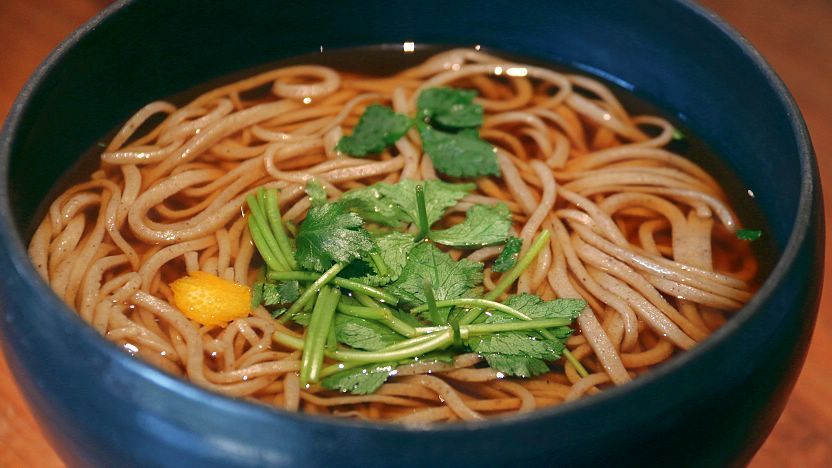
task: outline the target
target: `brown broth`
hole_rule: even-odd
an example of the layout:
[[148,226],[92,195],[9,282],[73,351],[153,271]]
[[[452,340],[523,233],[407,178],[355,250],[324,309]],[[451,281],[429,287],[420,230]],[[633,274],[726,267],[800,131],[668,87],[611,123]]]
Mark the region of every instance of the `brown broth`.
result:
[[[768,275],[780,254],[774,243],[767,223],[751,192],[731,167],[716,154],[706,142],[689,129],[679,117],[664,110],[640,96],[638,90],[628,90],[620,84],[586,70],[523,56],[514,55],[492,50],[482,51],[513,61],[546,67],[561,72],[587,75],[601,82],[611,90],[631,115],[655,115],[666,119],[680,131],[682,137],[671,141],[666,149],[690,159],[714,177],[723,189],[744,227],[763,230],[763,236],[758,240],[749,245],[760,264],[756,283],[760,284]],[[373,77],[389,75],[418,64],[439,52],[452,48],[447,46],[418,45],[413,52],[404,53],[401,44],[337,49],[328,49],[279,60],[207,81],[191,89],[162,98],[176,105],[185,104],[206,91],[267,70],[291,65],[306,64],[324,65],[342,72]],[[98,168],[101,151],[121,126],[115,128],[81,156],[78,160],[56,183],[37,211],[28,232],[32,233],[46,212],[50,203],[67,188],[88,178],[91,173]],[[155,127],[161,120],[151,118],[135,135],[143,135],[143,130]],[[248,93],[246,97],[256,97],[257,89]]]

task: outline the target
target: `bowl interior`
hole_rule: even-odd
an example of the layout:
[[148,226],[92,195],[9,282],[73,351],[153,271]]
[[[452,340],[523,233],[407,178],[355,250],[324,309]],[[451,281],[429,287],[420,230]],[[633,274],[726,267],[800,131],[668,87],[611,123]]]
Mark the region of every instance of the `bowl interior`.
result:
[[[468,0],[445,6],[447,15],[431,16],[432,4],[411,4],[406,7],[363,8],[358,19],[353,1],[325,6],[313,20],[297,23],[292,19],[305,16],[306,7],[265,8],[261,17],[246,17],[232,6],[214,5],[190,11],[186,20],[176,6],[165,6],[165,14],[152,16],[153,21],[136,21],[130,10],[158,11],[161,6],[152,1],[127,5],[109,21],[107,38],[84,37],[62,58],[58,72],[48,74],[23,123],[12,152],[26,157],[12,157],[10,195],[19,233],[25,236],[29,231],[35,209],[59,177],[85,151],[144,104],[190,88],[202,82],[257,65],[323,48],[396,43],[407,40],[431,44],[474,44],[582,68],[617,82],[676,116],[716,149],[754,193],[773,229],[774,240],[782,252],[798,209],[801,168],[799,164],[784,164],[781,155],[795,154],[796,140],[771,130],[791,127],[779,101],[758,98],[772,91],[768,76],[750,65],[740,50],[725,51],[722,36],[697,34],[704,16],[693,22],[685,8],[665,8],[663,21],[630,7],[614,13],[602,11],[604,2],[566,3],[555,8],[509,8],[509,1],[485,6]],[[231,20],[209,35],[202,26],[218,15]],[[416,20],[400,22],[384,21],[387,16],[405,15]],[[473,24],[458,28],[459,18],[470,18]],[[502,26],[496,30],[480,27],[495,22]],[[770,180],[778,180],[777,190],[771,190]],[[425,18],[431,19],[431,28],[424,28]]]
[[[51,294],[26,260],[25,247],[38,206],[58,179],[85,151],[144,104],[236,71],[323,48],[397,43],[481,45],[493,49],[582,68],[616,81],[677,117],[713,147],[754,194],[771,228],[774,245],[783,253],[803,237],[811,210],[812,166],[808,137],[784,88],[751,48],[707,13],[683,2],[634,1],[621,8],[610,8],[606,1],[560,2],[459,1],[455,2],[283,2],[251,1],[246,3],[145,0],[116,4],[104,21],[85,26],[55,52],[35,75],[15,107],[0,146],[5,166],[0,168],[0,222],[11,231],[0,233],[19,280],[15,277],[17,291],[35,295],[35,306],[16,305],[34,318],[50,323],[48,332],[60,338],[44,355],[21,358],[22,366],[48,366],[53,375],[34,379],[36,405],[46,408],[95,408],[101,415],[111,410],[86,393],[88,383],[71,381],[70,369],[89,376],[90,368],[105,372],[99,390],[121,395],[122,416],[99,415],[112,425],[122,424],[137,430],[132,447],[118,447],[139,456],[161,439],[137,431],[155,427],[179,447],[211,445],[204,459],[237,452],[241,460],[279,460],[280,453],[298,453],[319,460],[336,452],[335,444],[352,442],[365,449],[375,447],[379,457],[394,453],[400,431],[268,411],[203,391],[132,360],[99,337]],[[602,441],[626,420],[633,429],[686,400],[704,401],[721,389],[677,388],[666,380],[671,373],[689,383],[706,374],[729,344],[727,337],[764,306],[790,264],[790,257],[764,286],[764,293],[712,340],[635,383],[586,402],[536,414],[521,420],[480,425],[479,437],[502,437],[507,447],[495,461],[521,458],[530,441],[548,444],[554,415],[566,433],[584,431],[590,436],[569,437],[549,447],[571,447],[577,455],[589,440]],[[430,433],[412,432],[400,450],[441,459],[444,445],[430,445]],[[92,445],[95,438],[122,444],[106,427],[75,420],[71,437]],[[461,460],[482,445],[459,428],[440,428],[460,449],[444,461]],[[626,397],[635,407],[655,403],[642,413],[609,405]],[[728,385],[748,376],[727,371],[719,373],[720,385]],[[749,347],[724,365],[735,369],[756,350]],[[586,422],[593,417],[603,421],[606,415],[622,423],[599,428]],[[91,356],[88,363],[78,363],[61,356],[69,351]],[[63,379],[67,389],[61,396],[44,390]],[[510,434],[496,432],[509,423],[516,431]],[[681,414],[663,420],[666,427],[674,425]],[[26,336],[36,341],[45,337],[33,331]],[[297,449],[301,440],[318,442]],[[55,421],[68,417],[54,410]],[[626,436],[607,446],[623,445]],[[257,458],[268,453],[279,458]]]

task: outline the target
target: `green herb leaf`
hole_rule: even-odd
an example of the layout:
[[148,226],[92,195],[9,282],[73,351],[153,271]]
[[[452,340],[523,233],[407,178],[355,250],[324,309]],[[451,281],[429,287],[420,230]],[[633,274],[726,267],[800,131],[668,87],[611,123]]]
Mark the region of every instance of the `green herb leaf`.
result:
[[517,261],[520,252],[522,247],[522,239],[512,236],[506,242],[502,251],[495,261],[491,269],[496,272],[503,272],[507,271],[513,267]]
[[736,232],[736,237],[741,240],[752,241],[758,240],[762,235],[762,230],[746,229],[738,229]]
[[369,233],[362,227],[363,223],[362,218],[354,213],[346,212],[341,204],[328,203],[321,206],[311,208],[300,226],[296,239],[297,247],[296,257],[298,262],[303,268],[323,272],[335,262],[346,263],[361,257],[374,249],[375,245]]
[[416,185],[422,185],[424,190],[425,202],[428,224],[431,225],[441,219],[447,209],[454,205],[467,194],[477,187],[473,184],[454,184],[436,180],[419,181],[405,180],[394,185],[386,184],[378,184],[382,195],[388,199],[403,212],[407,221],[414,223],[419,219],[419,211],[416,196]]
[[405,180],[395,184],[379,183],[363,188],[350,191],[344,194],[339,201],[349,210],[358,214],[368,221],[393,227],[397,227],[404,223],[415,223],[418,219],[418,209],[415,191],[416,185],[423,184],[428,222],[432,224],[439,220],[444,214],[445,210],[454,205],[477,186],[473,184],[453,184],[438,180],[417,181]]
[[374,153],[379,153],[402,137],[412,125],[411,119],[404,115],[394,113],[389,107],[376,104],[367,107],[351,135],[342,137],[335,148],[352,156],[364,156]]
[[475,205],[469,210],[465,221],[448,229],[439,231],[431,231],[429,237],[432,241],[448,246],[468,248],[478,248],[505,242],[511,227],[511,213],[505,204],[501,203],[493,206]]
[[506,374],[526,378],[541,374],[549,370],[545,362],[558,360],[565,346],[564,340],[554,340],[544,339],[532,334],[516,332],[506,332],[474,337],[469,340],[469,345],[473,351],[483,356],[492,368]]
[[313,207],[317,207],[327,203],[327,194],[324,187],[318,181],[314,179],[307,180],[305,191],[311,200],[311,204]]
[[406,215],[401,210],[401,209],[382,193],[380,189],[382,185],[390,185],[388,184],[379,183],[362,188],[349,191],[343,194],[337,202],[344,206],[347,210],[355,213],[361,216],[365,221],[387,226],[397,227],[407,221]]
[[427,119],[431,124],[451,128],[475,128],[481,126],[483,122],[483,107],[473,102],[477,95],[476,90],[469,90],[443,87],[426,89],[420,93],[417,102],[420,116]]
[[424,151],[431,159],[436,170],[443,174],[453,177],[476,177],[488,175],[500,176],[500,169],[497,161],[496,150],[491,144],[481,139],[475,131],[466,131],[455,133],[450,133],[438,130],[426,125],[419,126]]
[[[467,260],[455,261],[448,255],[429,243],[421,243],[411,250],[407,261],[398,279],[387,287],[387,291],[399,298],[402,304],[414,307],[427,303],[424,291],[424,279],[428,279],[432,288],[437,301],[478,295],[478,288],[482,281],[482,264]],[[449,309],[439,309],[443,321],[447,321]]]
[[287,304],[291,304],[299,298],[300,294],[300,287],[298,281],[287,281],[275,283],[264,283],[262,287],[262,301],[263,305],[267,306]]
[[[549,371],[547,362],[559,359],[565,347],[565,340],[573,333],[569,326],[549,329],[554,339],[546,339],[534,332],[505,332],[475,337],[469,340],[469,346],[476,352],[482,355],[493,369],[511,375],[522,377],[529,377]],[[586,302],[579,299],[557,299],[550,301],[544,301],[535,295],[526,293],[509,297],[504,304],[524,313],[534,320],[565,318],[571,320],[575,319],[586,307]],[[484,321],[488,323],[502,323],[520,320],[503,312],[493,312]]]
[[550,371],[549,367],[544,360],[520,355],[506,354],[482,353],[483,357],[491,368],[507,375],[527,378],[539,375]]
[[[521,312],[535,320],[554,319],[562,318],[572,320],[576,319],[586,307],[587,303],[583,300],[579,299],[560,298],[548,301],[544,301],[539,297],[533,294],[524,293],[517,295],[511,296],[502,303]],[[485,320],[485,323],[502,323],[512,321],[519,321],[519,319],[510,315],[501,312],[495,311]]]
[[258,307],[262,303],[264,282],[261,280],[259,280],[254,282],[251,288],[251,308],[254,309]]
[[350,369],[337,373],[322,379],[321,384],[324,388],[360,395],[364,395],[373,393],[384,384],[392,372],[395,370],[397,363],[393,362],[386,363],[374,364],[362,367]]
[[413,236],[402,232],[390,232],[390,233],[379,235],[374,237],[380,255],[389,270],[388,276],[390,281],[395,281],[400,275],[407,261],[408,255],[411,250],[415,245]]
[[377,322],[343,314],[337,314],[335,321],[335,327],[336,337],[339,342],[353,348],[374,351],[381,349],[406,339],[389,328]]
[[554,360],[558,359],[563,348],[564,344],[558,341],[542,339],[535,339],[522,333],[512,332],[505,332],[475,337],[477,341],[473,346],[476,352],[480,353],[489,354],[519,355],[546,360]]
[[410,362],[441,362],[450,364],[454,362],[455,358],[459,353],[457,351],[450,349],[433,351],[411,360],[400,362],[403,364]]
[[394,280],[400,275],[402,270],[407,262],[408,254],[415,245],[413,236],[402,232],[392,232],[375,236],[375,240],[379,250],[379,252],[387,266],[391,271]]
[[450,88],[430,88],[421,92],[417,100],[418,114],[421,120],[417,122],[424,150],[431,158],[437,171],[453,177],[476,177],[486,175],[499,175],[500,171],[496,156],[496,148],[480,138],[476,129],[483,124],[483,108],[473,102],[476,96],[476,91]]
[[[306,327],[310,324],[311,314],[310,312],[301,312],[296,314],[291,317],[292,321],[293,321],[299,325]],[[274,311],[272,314],[274,318],[285,313],[287,309],[277,309],[282,310],[279,315],[274,315]]]
[[399,276],[407,260],[407,255],[416,244],[412,235],[396,231],[380,234],[373,236],[378,250],[378,254],[388,269],[385,275],[376,268],[374,261],[367,255],[351,263],[341,272],[339,276],[361,282],[371,286],[381,286],[396,280]]

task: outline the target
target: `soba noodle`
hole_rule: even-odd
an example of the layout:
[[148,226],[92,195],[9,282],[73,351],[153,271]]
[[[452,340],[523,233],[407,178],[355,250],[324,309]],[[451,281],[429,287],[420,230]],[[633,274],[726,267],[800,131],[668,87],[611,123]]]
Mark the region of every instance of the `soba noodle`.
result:
[[[690,160],[663,149],[670,141],[674,126],[656,116],[631,116],[603,84],[589,78],[511,62],[473,50],[457,49],[435,55],[420,65],[385,78],[352,75],[313,65],[283,67],[211,90],[181,107],[160,100],[143,107],[122,127],[102,153],[100,169],[56,198],[30,242],[29,253],[38,271],[60,297],[108,339],[150,363],[208,389],[293,411],[414,423],[467,420],[528,411],[569,401],[627,382],[704,339],[750,298],[758,266],[747,245],[732,236],[739,223],[716,180]],[[506,379],[475,354],[458,355],[453,361],[400,365],[393,378],[372,395],[345,395],[313,385],[304,389],[298,381],[301,353],[272,341],[275,330],[299,338],[301,328],[277,322],[262,306],[224,326],[202,326],[175,308],[169,283],[197,269],[246,285],[253,283],[260,261],[246,225],[245,197],[260,187],[281,189],[280,207],[286,221],[300,222],[310,205],[303,188],[311,178],[323,184],[330,199],[375,182],[438,178],[431,160],[423,152],[418,132],[412,130],[376,159],[357,159],[342,154],[334,148],[342,135],[349,134],[368,104],[381,103],[412,117],[419,92],[438,85],[477,89],[485,115],[481,136],[497,147],[501,177],[476,178],[477,190],[451,210],[462,213],[475,204],[505,202],[512,212],[515,233],[526,248],[543,229],[551,231],[551,240],[519,279],[516,290],[549,298],[583,298],[589,304],[577,320],[576,333],[566,341],[569,351],[589,373],[583,377],[568,359],[552,366],[550,372],[531,379]],[[452,257],[487,263],[501,252],[500,246],[468,251],[449,249]],[[501,275],[485,267],[485,290],[492,289]]]

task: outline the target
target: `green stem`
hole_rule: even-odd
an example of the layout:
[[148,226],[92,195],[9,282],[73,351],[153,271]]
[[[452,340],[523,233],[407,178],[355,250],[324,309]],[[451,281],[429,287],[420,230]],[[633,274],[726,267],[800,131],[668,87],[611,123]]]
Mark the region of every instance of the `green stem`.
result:
[[323,285],[321,290],[304,337],[300,371],[300,382],[302,387],[306,387],[310,383],[318,382],[325,353],[326,342],[337,305],[340,298],[340,291]]
[[248,225],[251,236],[258,251],[270,270],[283,270],[289,267],[283,263],[281,259],[272,252],[266,240],[266,238],[260,230],[253,215],[248,218]]
[[578,373],[582,377],[587,377],[589,374],[587,370],[583,366],[580,362],[568,349],[564,348],[563,353],[565,359],[573,365]]
[[520,258],[516,265],[503,275],[493,290],[486,294],[485,298],[491,300],[495,299],[508,290],[511,286],[532,263],[543,248],[547,245],[551,235],[548,230],[544,230],[536,237],[524,256]]
[[[461,336],[466,339],[470,336],[489,334],[510,331],[522,331],[543,329],[557,327],[567,326],[573,322],[569,319],[558,318],[556,319],[546,319],[483,324],[472,324],[459,327]],[[422,327],[416,328],[416,331],[426,336],[451,330],[451,326],[438,326],[436,327]]]
[[[292,305],[286,313],[286,317],[292,317],[298,312],[310,301],[317,291],[332,280],[346,265],[340,264],[335,264],[321,276],[316,279],[314,278],[315,274],[312,274],[315,281],[310,285]],[[268,275],[270,279],[280,279],[278,278],[272,278],[272,271]],[[292,279],[299,279],[297,278],[289,278]]]
[[[344,278],[337,277],[332,281],[337,286],[378,299],[391,304],[395,304],[399,301],[396,297],[380,289]],[[317,273],[297,271],[270,271],[268,275],[268,279],[284,281],[292,280],[307,281],[312,281],[319,277]]]
[[375,266],[377,271],[380,276],[385,277],[389,275],[390,271],[388,267],[379,253],[373,252],[369,254],[372,261]]
[[285,281],[297,280],[300,281],[314,281],[318,277],[317,273],[298,271],[270,271],[267,275],[268,278],[272,280]]
[[335,321],[334,317],[330,322],[330,326],[326,340],[325,350],[328,352],[332,352],[336,350],[338,345],[335,325]]
[[274,342],[295,350],[303,350],[304,346],[304,340],[282,332],[276,331],[272,334],[272,339]]
[[359,293],[355,293],[354,296],[360,303],[367,307],[384,309],[388,313],[388,317],[382,322],[386,325],[401,335],[408,337],[413,337],[417,335],[416,331],[411,325],[396,317],[392,310],[374,300],[366,295]]
[[[452,342],[452,334],[449,327],[445,327],[437,333],[423,335],[409,339],[374,352],[341,350],[337,350],[333,352],[325,352],[325,356],[341,361],[346,366],[354,367],[358,365],[375,362],[382,362],[399,360],[419,356],[446,346]],[[295,350],[305,350],[305,340],[277,331],[272,334],[272,341]]]
[[[551,234],[548,230],[544,230],[536,237],[526,253],[520,259],[510,270],[503,275],[493,290],[483,297],[488,300],[494,300],[510,288],[519,277],[531,264],[543,248],[548,242]],[[482,309],[475,308],[470,310],[464,315],[460,321],[461,325],[472,323],[482,313]]]
[[453,335],[453,342],[454,346],[460,348],[464,346],[462,335],[459,323],[459,316],[455,316],[449,320],[449,324],[451,328]]
[[[394,344],[376,351],[383,352],[394,351],[424,343],[435,339],[436,335],[432,333],[425,333]],[[274,342],[295,350],[303,350],[304,342],[302,338],[298,338],[282,332],[277,331],[271,336]],[[447,329],[447,327],[432,327],[436,331],[440,332]],[[332,358],[333,354],[330,353],[326,355]]]
[[342,301],[338,306],[338,311],[344,314],[365,319],[384,321],[388,319],[391,315],[389,311],[383,308],[360,306],[346,304]]
[[343,278],[335,278],[334,283],[338,286],[349,290],[355,293],[360,293],[373,298],[395,305],[398,301],[396,297],[380,289],[373,287],[351,280]]
[[348,362],[344,363],[338,363],[327,366],[322,369],[320,375],[322,379],[331,375],[353,368],[358,367],[362,365],[362,363],[352,362]]
[[[397,350],[432,340],[436,335],[429,333],[419,335],[418,333],[415,337],[390,345],[378,351],[392,351]],[[441,328],[440,326],[435,328]]]
[[[262,240],[268,247],[268,253],[274,257],[281,264],[282,268],[277,268],[283,270],[289,269],[288,263],[284,257],[271,231],[263,208],[254,195],[247,195],[246,200],[250,210],[249,226],[254,239],[255,232],[251,228],[251,220],[253,219]],[[261,257],[263,253],[261,249]],[[258,251],[260,249],[258,244]]]
[[452,335],[449,331],[437,333],[431,340],[420,342],[415,345],[389,351],[382,350],[373,352],[359,351],[351,351],[339,350],[333,353],[333,358],[343,361],[367,363],[394,361],[415,357],[448,346],[452,341]]
[[262,301],[263,292],[263,288],[265,280],[265,268],[260,268],[257,272],[256,279],[251,289],[251,308],[254,309],[260,305]]
[[426,299],[426,307],[429,312],[430,318],[434,325],[441,325],[441,319],[431,284],[430,279],[425,277],[423,283],[424,292]]
[[429,227],[426,206],[424,191],[424,187],[421,185],[417,185],[415,189],[416,193],[416,199],[418,215],[418,226],[419,230],[416,239],[417,243],[426,237],[429,231]]
[[[522,320],[532,320],[532,318],[520,311],[504,304],[491,300],[471,298],[459,298],[457,299],[452,299],[435,302],[436,307],[440,308],[456,306],[471,307],[477,307],[483,311],[488,310],[496,310],[507,314]],[[427,305],[422,305],[411,310],[416,313],[422,312],[429,309]]]
[[572,319],[557,318],[559,319],[547,319],[524,321],[516,321],[499,323],[481,324],[473,324],[460,327],[460,330],[464,338],[466,335],[479,335],[488,334],[511,331],[523,331],[567,326],[571,324]]
[[283,224],[284,228],[288,231],[288,234],[290,234],[294,237],[297,237],[297,230],[298,228],[296,224],[291,221],[285,221]]
[[297,269],[297,264],[295,260],[295,255],[283,224],[279,207],[279,198],[277,189],[272,189],[265,191],[265,196],[261,196],[264,202],[266,209],[266,213],[272,232],[279,247],[289,268],[287,269]]
[[283,312],[277,319],[279,323],[284,324],[294,319],[295,316],[299,313],[307,312],[311,312],[315,304],[318,297],[318,291],[312,291],[311,296],[307,301],[307,303],[299,310],[290,314],[288,309]]

